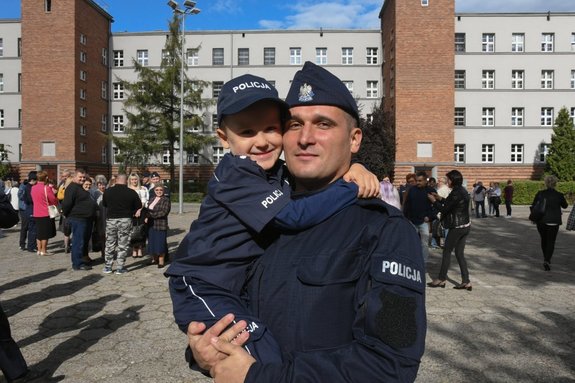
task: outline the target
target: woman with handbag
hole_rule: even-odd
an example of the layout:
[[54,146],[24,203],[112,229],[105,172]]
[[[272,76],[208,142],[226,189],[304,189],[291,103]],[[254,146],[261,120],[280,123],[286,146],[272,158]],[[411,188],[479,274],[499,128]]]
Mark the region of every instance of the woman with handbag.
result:
[[168,253],[167,242],[168,218],[171,208],[171,203],[168,197],[164,196],[164,185],[160,182],[155,185],[153,189],[155,196],[149,203],[146,215],[146,222],[149,228],[148,235],[148,252],[153,258],[151,264],[157,264],[159,269],[165,267],[166,254]]
[[547,175],[544,180],[546,189],[538,192],[533,200],[532,207],[539,203],[544,204],[544,212],[542,217],[536,221],[537,227],[541,240],[541,248],[543,253],[544,261],[543,267],[545,271],[551,271],[550,265],[559,228],[562,223],[561,217],[562,213],[561,208],[567,208],[568,204],[563,194],[555,190],[558,179],[552,175]]
[[447,273],[450,265],[451,253],[455,249],[455,255],[460,267],[462,282],[452,288],[456,289],[472,291],[472,286],[469,278],[469,274],[466,261],[464,255],[464,251],[467,237],[470,231],[469,203],[470,197],[466,189],[462,186],[463,180],[462,174],[456,170],[452,170],[446,174],[448,187],[452,189],[447,198],[443,198],[436,193],[429,194],[428,198],[432,203],[434,208],[441,213],[443,226],[449,230],[444,245],[442,261],[438,278],[427,284],[431,288],[446,287]]
[[37,238],[37,254],[45,256],[50,255],[47,251],[48,240],[56,236],[55,218],[59,215],[58,200],[52,188],[47,185],[47,174],[44,170],[37,172],[38,182],[31,188],[31,195],[33,203],[33,218],[36,224]]
[[149,194],[149,190],[145,187],[141,185],[140,178],[137,173],[131,173],[129,177],[128,187],[137,192],[143,206],[135,213],[133,221],[133,234],[131,239],[132,253],[132,258],[138,258],[143,257],[143,249],[145,246],[147,230],[142,230],[143,225],[145,225],[144,220],[146,216],[146,209],[148,202]]

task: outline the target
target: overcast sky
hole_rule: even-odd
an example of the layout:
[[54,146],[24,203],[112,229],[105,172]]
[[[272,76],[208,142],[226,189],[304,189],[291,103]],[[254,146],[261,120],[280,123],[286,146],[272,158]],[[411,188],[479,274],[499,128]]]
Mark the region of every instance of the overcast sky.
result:
[[[318,29],[322,27],[326,29],[368,29],[381,27],[378,15],[384,0],[294,0],[290,1],[274,0],[197,0],[197,7],[201,9],[201,13],[195,16],[189,16],[186,21],[186,30],[238,30],[261,29]],[[94,0],[110,13],[115,20],[112,26],[114,32],[127,31],[167,30],[167,21],[172,15],[171,10],[166,4],[168,0]],[[456,12],[575,12],[575,0],[456,0]],[[0,0],[0,18],[20,18],[20,1],[32,0]],[[177,0],[181,5],[183,0]],[[430,0],[431,4],[436,0]]]

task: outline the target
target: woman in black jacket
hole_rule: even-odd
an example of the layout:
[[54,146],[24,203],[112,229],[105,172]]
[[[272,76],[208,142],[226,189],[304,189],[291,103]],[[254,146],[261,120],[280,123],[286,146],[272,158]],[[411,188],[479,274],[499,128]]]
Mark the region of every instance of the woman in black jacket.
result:
[[538,192],[533,200],[532,207],[536,202],[545,200],[545,211],[544,215],[537,223],[537,229],[541,238],[541,246],[544,258],[544,262],[543,266],[545,271],[551,271],[550,265],[559,228],[562,223],[561,214],[562,216],[561,208],[567,208],[568,204],[563,194],[555,190],[557,179],[555,176],[550,175],[545,177],[544,181],[546,189]]
[[436,193],[429,194],[428,197],[437,211],[441,212],[443,228],[449,229],[445,241],[441,266],[438,278],[429,283],[428,286],[434,288],[440,287],[445,288],[447,277],[447,272],[450,265],[451,253],[455,248],[455,255],[461,270],[462,283],[454,286],[454,289],[465,289],[471,292],[472,288],[469,278],[469,273],[464,255],[464,251],[467,237],[470,231],[469,204],[470,197],[466,189],[462,186],[463,180],[462,174],[456,170],[452,170],[446,174],[448,186],[452,189],[447,198],[442,198]]

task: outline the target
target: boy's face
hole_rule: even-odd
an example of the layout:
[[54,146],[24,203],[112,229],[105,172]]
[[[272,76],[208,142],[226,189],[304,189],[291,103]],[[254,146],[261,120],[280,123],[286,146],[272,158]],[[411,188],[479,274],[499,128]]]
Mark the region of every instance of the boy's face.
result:
[[282,150],[282,128],[279,108],[275,103],[267,101],[260,101],[245,109],[238,113],[226,116],[222,122],[223,127],[218,129],[217,133],[224,148],[228,148],[235,155],[245,155],[249,157],[265,170],[271,169],[279,158]]

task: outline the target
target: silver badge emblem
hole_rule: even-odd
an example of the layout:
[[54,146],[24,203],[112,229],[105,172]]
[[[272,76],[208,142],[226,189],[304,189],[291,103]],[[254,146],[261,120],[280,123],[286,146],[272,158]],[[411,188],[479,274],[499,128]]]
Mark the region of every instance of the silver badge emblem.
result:
[[315,95],[312,89],[312,86],[307,84],[308,83],[304,83],[300,88],[299,93],[299,101],[302,102],[306,102],[311,101],[313,100],[313,96]]

